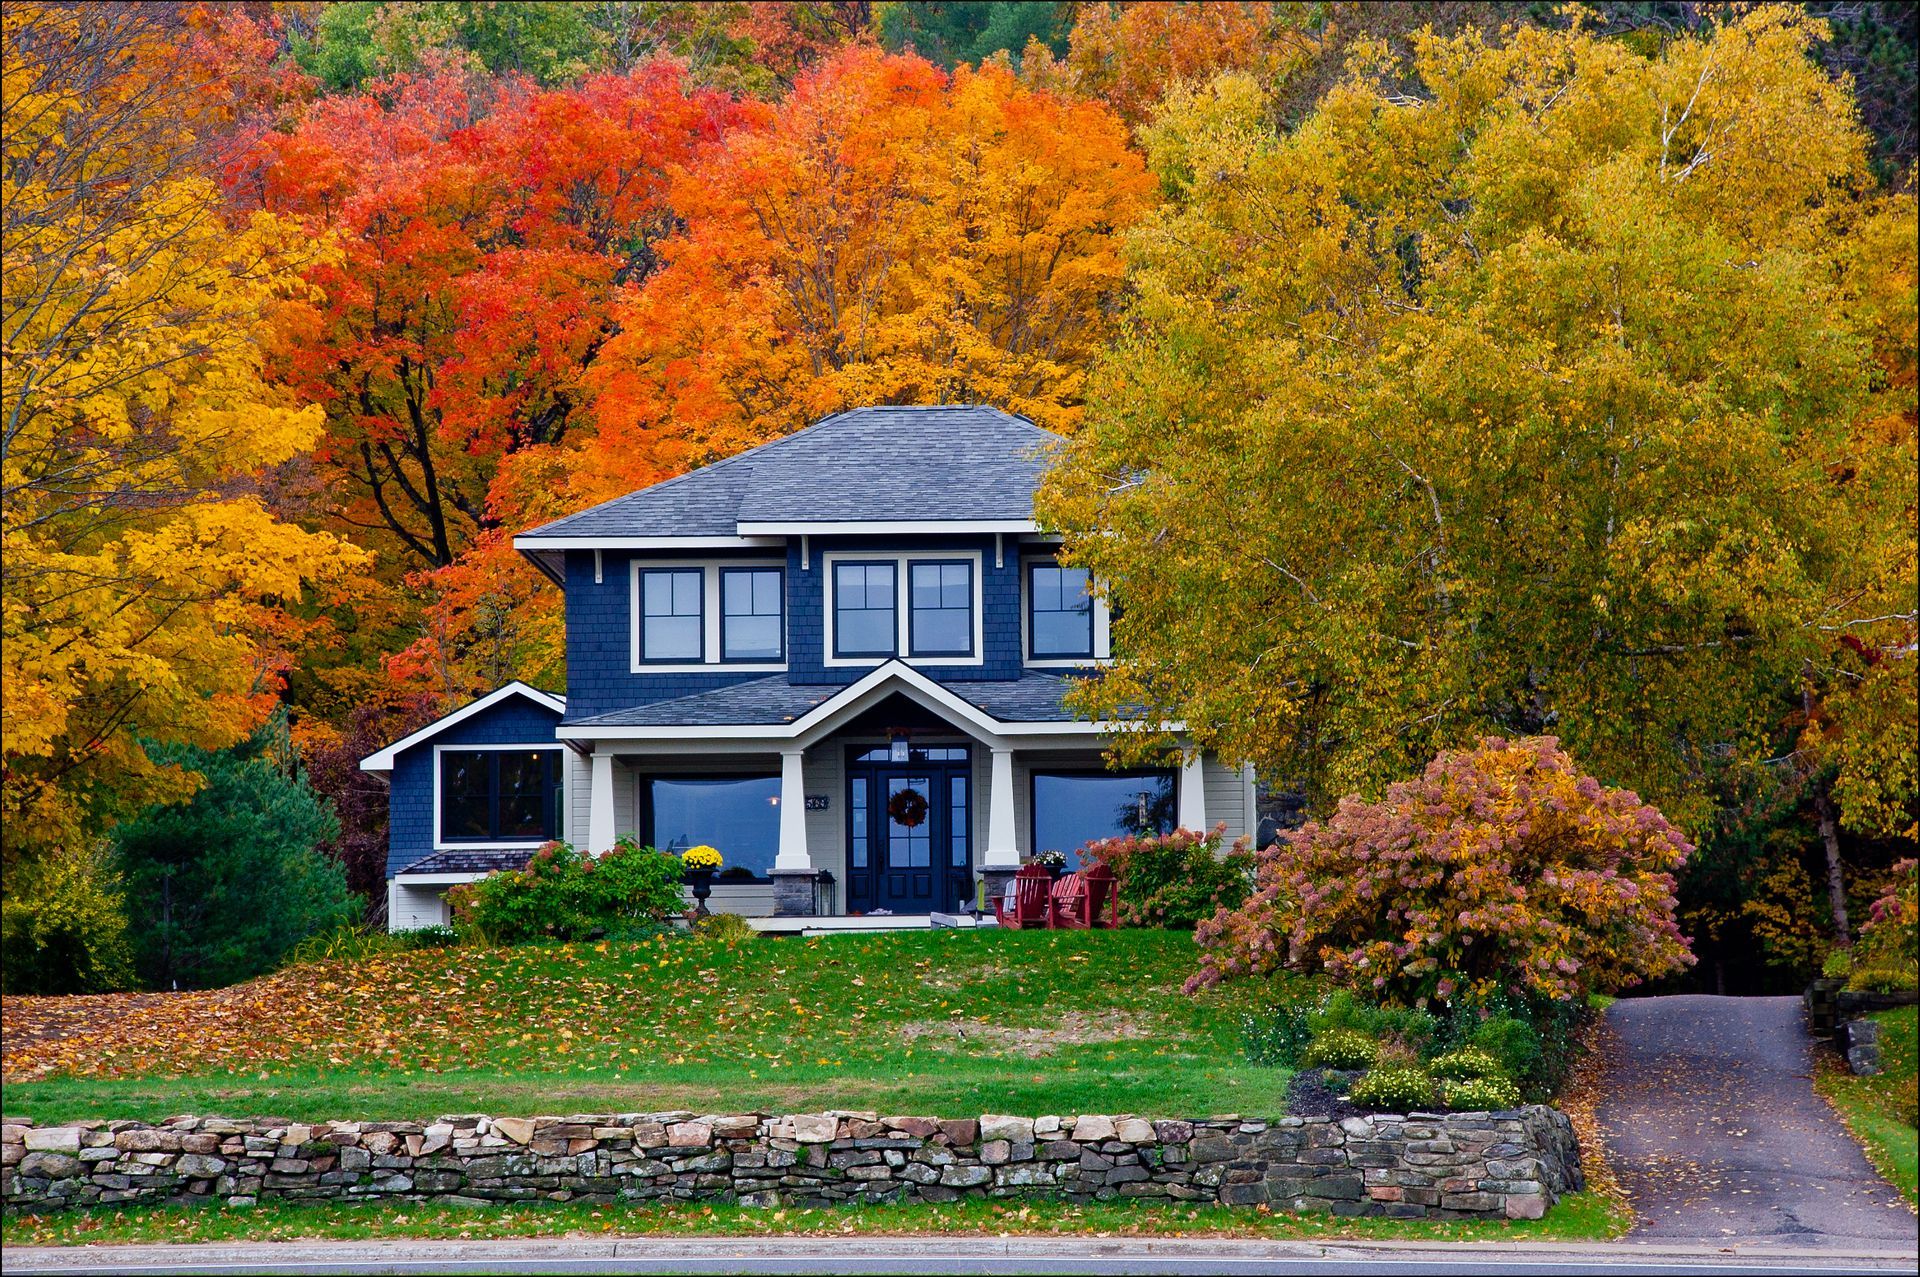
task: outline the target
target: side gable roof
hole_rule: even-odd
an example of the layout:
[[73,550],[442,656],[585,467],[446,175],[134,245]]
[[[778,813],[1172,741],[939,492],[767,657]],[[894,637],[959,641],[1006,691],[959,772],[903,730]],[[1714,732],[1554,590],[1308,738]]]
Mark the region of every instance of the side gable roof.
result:
[[615,538],[743,537],[832,528],[849,523],[960,523],[1015,532],[1033,527],[1033,496],[1060,436],[1001,410],[980,406],[881,406],[849,410],[759,447],[545,525],[514,538],[518,549],[534,551]]
[[516,680],[440,718],[381,750],[361,760],[360,766],[363,771],[390,771],[400,753],[424,742],[454,726],[514,697],[523,697],[558,716],[564,716],[566,703],[564,697],[545,692]]

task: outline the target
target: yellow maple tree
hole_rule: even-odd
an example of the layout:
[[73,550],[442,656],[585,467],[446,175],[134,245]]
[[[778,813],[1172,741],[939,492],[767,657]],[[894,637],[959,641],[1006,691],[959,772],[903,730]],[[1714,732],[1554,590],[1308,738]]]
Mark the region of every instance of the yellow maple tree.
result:
[[365,556],[333,536],[305,531],[275,517],[271,469],[310,449],[324,424],[319,407],[297,405],[264,383],[257,337],[264,316],[301,287],[299,271],[327,246],[264,214],[230,225],[195,134],[217,94],[191,78],[166,74],[188,32],[164,6],[78,7],[23,4],[6,9],[1,195],[6,218],[0,470],[0,668],[6,864],[59,851],[79,855],[128,804],[187,796],[196,780],[150,762],[142,741],[185,741],[222,748],[254,730],[271,707],[277,687],[275,631],[284,624],[283,606],[351,571]]

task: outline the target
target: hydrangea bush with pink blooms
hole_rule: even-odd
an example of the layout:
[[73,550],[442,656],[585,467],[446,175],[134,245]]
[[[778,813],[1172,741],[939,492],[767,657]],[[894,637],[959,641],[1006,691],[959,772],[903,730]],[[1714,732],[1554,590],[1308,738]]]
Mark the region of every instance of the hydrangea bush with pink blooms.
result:
[[1483,740],[1473,749],[1441,753],[1417,779],[1394,784],[1379,803],[1348,796],[1330,819],[1294,831],[1259,855],[1255,892],[1240,910],[1222,910],[1197,930],[1203,968],[1186,983],[1190,992],[1231,978],[1293,970],[1322,973],[1370,997],[1389,1002],[1475,1001],[1503,992],[1558,1000],[1608,992],[1678,971],[1694,960],[1675,920],[1675,876],[1693,847],[1661,813],[1630,791],[1607,788],[1580,770],[1552,737]]
[[1853,960],[1849,988],[1887,992],[1910,989],[1916,986],[1916,968],[1920,963],[1920,862],[1910,858],[1897,862],[1892,868],[1892,883],[1870,908],[1868,921],[1863,925]]

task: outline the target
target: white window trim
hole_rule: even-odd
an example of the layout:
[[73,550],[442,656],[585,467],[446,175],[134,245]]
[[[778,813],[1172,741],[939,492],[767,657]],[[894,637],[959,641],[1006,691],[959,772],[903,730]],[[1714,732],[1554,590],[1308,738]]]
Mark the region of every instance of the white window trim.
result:
[[[545,845],[548,839],[508,841],[445,841],[442,832],[442,777],[441,754],[446,751],[471,752],[523,752],[528,751],[559,752],[566,748],[555,741],[526,744],[437,744],[433,746],[432,772],[433,784],[433,847],[434,851],[469,850],[474,851],[536,849]],[[565,763],[562,759],[559,801],[562,818],[562,833],[565,828],[564,816],[568,799]]]
[[[742,568],[779,569],[782,574],[782,652],[790,652],[789,618],[791,610],[786,591],[785,559],[691,560],[665,559],[636,559],[631,562],[629,586],[630,672],[636,674],[711,672],[776,673],[789,669],[786,660],[774,662],[727,661],[721,660],[720,570]],[[647,662],[641,661],[641,599],[640,574],[646,570],[702,570],[702,612],[703,628],[701,661]]]
[[[925,550],[913,552],[834,552],[822,554],[823,628],[823,664],[830,668],[872,668],[894,660],[916,667],[984,666],[983,582],[982,553],[977,550],[936,551]],[[910,656],[910,564],[917,562],[950,562],[963,561],[971,564],[972,592],[972,656]],[[892,655],[853,657],[835,657],[835,584],[836,564],[854,562],[895,564],[896,654]]]
[[1053,557],[1040,555],[1023,555],[1018,560],[1020,607],[1019,623],[1022,658],[1025,667],[1040,669],[1063,669],[1082,668],[1109,663],[1111,659],[1110,614],[1107,602],[1096,588],[1093,598],[1092,637],[1093,655],[1091,659],[1078,657],[1058,658],[1035,658],[1031,652],[1032,622],[1030,591],[1030,566],[1037,564],[1043,566],[1059,566]]

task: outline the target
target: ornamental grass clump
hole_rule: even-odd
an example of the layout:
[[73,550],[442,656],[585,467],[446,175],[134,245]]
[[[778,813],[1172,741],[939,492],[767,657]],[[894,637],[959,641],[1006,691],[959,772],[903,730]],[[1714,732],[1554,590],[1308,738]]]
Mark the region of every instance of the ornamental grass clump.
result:
[[1581,1000],[1675,972],[1694,961],[1675,919],[1675,875],[1693,848],[1679,830],[1630,791],[1608,788],[1581,772],[1552,737],[1514,741],[1486,738],[1473,749],[1439,754],[1418,779],[1392,785],[1379,803],[1348,796],[1331,819],[1292,832],[1258,855],[1257,890],[1241,909],[1219,913],[1195,932],[1203,952],[1201,970],[1186,983],[1190,992],[1238,977],[1292,970],[1320,973],[1380,1001],[1408,1006],[1485,998],[1507,991],[1554,1000]]

